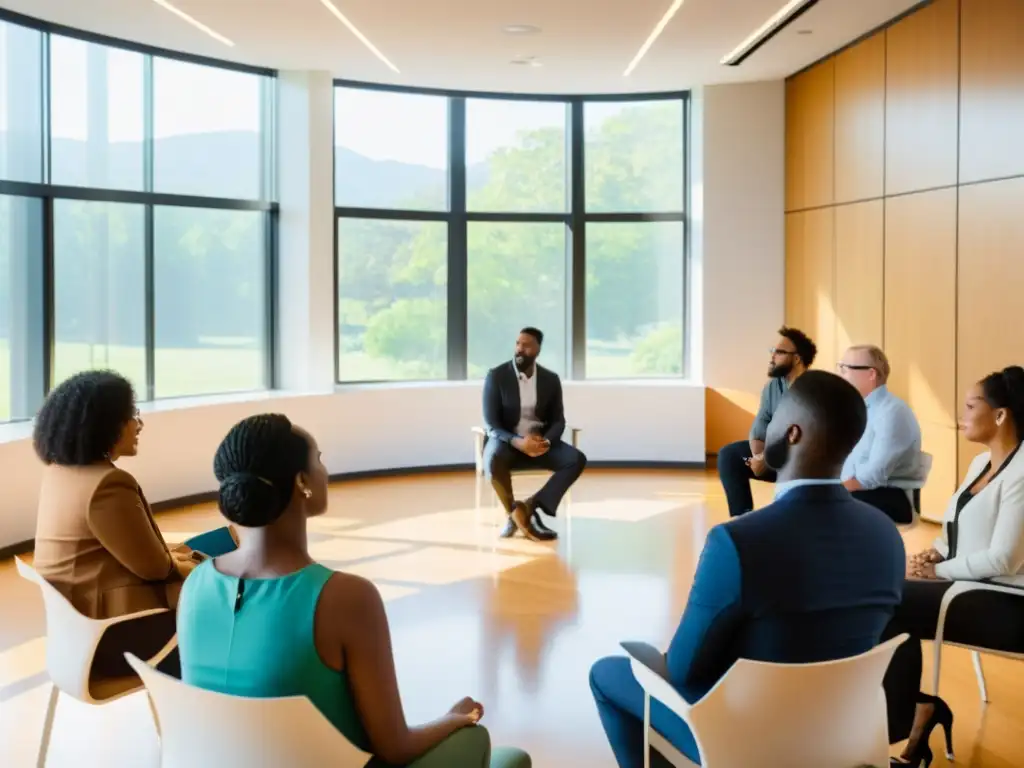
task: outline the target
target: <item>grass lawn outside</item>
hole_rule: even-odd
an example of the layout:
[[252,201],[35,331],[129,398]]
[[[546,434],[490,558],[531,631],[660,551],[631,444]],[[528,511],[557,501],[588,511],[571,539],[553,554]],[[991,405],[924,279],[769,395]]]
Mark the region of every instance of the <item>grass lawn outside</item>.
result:
[[[156,396],[160,399],[263,389],[264,380],[264,356],[262,350],[213,345],[205,347],[185,349],[156,349]],[[144,349],[140,347],[123,347],[74,343],[58,343],[55,350],[54,381],[59,382],[79,371],[95,368],[109,368],[117,371],[131,380],[139,397],[145,397],[145,362]],[[11,364],[8,339],[0,338],[0,422],[11,421]]]

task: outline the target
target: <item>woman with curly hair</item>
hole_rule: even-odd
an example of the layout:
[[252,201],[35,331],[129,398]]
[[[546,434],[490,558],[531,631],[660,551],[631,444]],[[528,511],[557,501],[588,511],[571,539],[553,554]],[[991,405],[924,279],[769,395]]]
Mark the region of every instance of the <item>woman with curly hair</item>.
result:
[[[157,527],[152,512],[134,476],[114,466],[118,458],[136,456],[143,423],[136,408],[135,393],[128,379],[109,371],[89,371],[73,376],[51,391],[36,419],[33,438],[36,453],[46,466],[39,498],[33,567],[65,596],[81,614],[96,619],[112,618],[154,608],[175,608],[182,582],[202,557],[186,546],[168,547]],[[118,672],[127,668],[120,657],[124,650],[155,653],[174,633],[174,612],[154,616],[145,626],[125,626],[124,634],[133,638],[129,648],[114,637],[105,638],[104,647],[110,646],[109,662]]]

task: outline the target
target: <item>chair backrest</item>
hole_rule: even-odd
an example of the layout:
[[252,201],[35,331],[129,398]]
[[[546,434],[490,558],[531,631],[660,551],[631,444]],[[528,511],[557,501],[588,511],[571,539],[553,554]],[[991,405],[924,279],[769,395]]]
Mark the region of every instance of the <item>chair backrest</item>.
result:
[[16,567],[21,577],[37,585],[41,591],[46,621],[46,661],[47,671],[52,681],[60,691],[81,701],[93,702],[89,689],[89,675],[98,644],[109,622],[91,619],[78,612],[67,598],[41,576],[35,569],[16,557]]
[[161,734],[161,768],[219,768],[224,765],[261,767],[286,766],[297,768],[362,768],[371,757],[350,743],[306,697],[268,698],[248,698],[224,694],[194,687],[166,675],[130,654],[125,654],[126,659],[142,679],[153,703]]
[[691,722],[705,768],[741,766],[748,768],[850,768],[861,765],[888,766],[889,755],[886,704],[882,681],[896,647],[909,637],[901,635],[858,656],[840,660],[810,664],[776,664],[739,659],[717,685],[690,710]]

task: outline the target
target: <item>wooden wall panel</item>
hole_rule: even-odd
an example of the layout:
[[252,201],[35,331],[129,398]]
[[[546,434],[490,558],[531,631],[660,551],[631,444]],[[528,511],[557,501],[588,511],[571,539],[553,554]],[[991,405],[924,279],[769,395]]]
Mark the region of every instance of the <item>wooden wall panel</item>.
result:
[[847,347],[856,344],[883,344],[883,291],[884,239],[883,222],[884,204],[882,199],[835,207],[835,282],[836,352],[840,356]]
[[834,208],[825,208],[786,215],[786,324],[802,330],[814,339],[819,349],[815,367],[829,370],[836,364],[835,333],[833,250],[834,236]]
[[1024,174],[1024,0],[962,0],[961,21],[961,104],[960,183]]
[[831,204],[833,200],[833,174],[834,152],[833,133],[834,111],[834,60],[830,58],[789,80],[786,86],[786,210],[797,210]]
[[890,195],[957,184],[958,68],[958,0],[937,0],[886,30],[887,50],[886,89],[886,194]]
[[886,65],[885,32],[880,32],[837,55],[835,59],[835,125],[834,129],[835,157],[835,202],[841,203],[880,197],[884,193],[885,143],[885,79]]
[[[1013,364],[1024,365],[1024,334],[1020,329],[1021,292],[1024,287],[1024,178],[966,186],[961,189],[959,208],[958,339],[958,396],[962,400],[971,385],[989,373]],[[965,472],[970,460],[982,449],[961,439],[960,470]]]
[[957,485],[956,378],[956,356],[957,190],[953,188],[886,199],[885,204],[884,345],[892,364],[890,388],[913,408],[921,425],[924,450],[934,455],[932,474],[922,495],[926,514],[940,514]]

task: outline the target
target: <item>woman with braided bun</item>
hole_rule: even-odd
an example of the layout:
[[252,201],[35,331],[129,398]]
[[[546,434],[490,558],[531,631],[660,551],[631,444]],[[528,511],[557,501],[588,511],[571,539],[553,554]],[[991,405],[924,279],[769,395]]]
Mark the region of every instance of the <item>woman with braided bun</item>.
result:
[[247,418],[232,428],[218,449],[214,461],[221,513],[238,526],[239,549],[199,565],[187,580],[179,603],[178,632],[184,682],[203,688],[248,697],[306,696],[351,743],[374,756],[369,766],[413,766],[417,768],[528,768],[531,759],[522,751],[496,749],[492,756],[488,732],[478,724],[483,706],[466,697],[433,723],[417,727],[407,725],[399,695],[388,624],[382,599],[371,581],[332,570],[312,560],[307,545],[307,519],[323,514],[327,509],[328,477],[315,438],[282,415],[268,414]]
[[[947,752],[951,753],[952,711],[942,699],[919,692],[922,669],[921,639],[934,639],[941,600],[956,580],[991,581],[1024,588],[1024,451],[1024,368],[1012,366],[986,376],[968,390],[959,427],[966,439],[986,447],[972,462],[961,485],[951,499],[944,516],[942,532],[930,549],[910,557],[903,599],[882,638],[886,640],[906,631],[912,637],[896,651],[885,678],[891,744],[909,738],[901,759],[892,763],[917,765],[930,763],[929,735],[937,724],[945,729]],[[944,626],[945,640],[996,650],[1024,652],[1024,589],[1020,595],[981,591],[964,594],[950,604]]]

